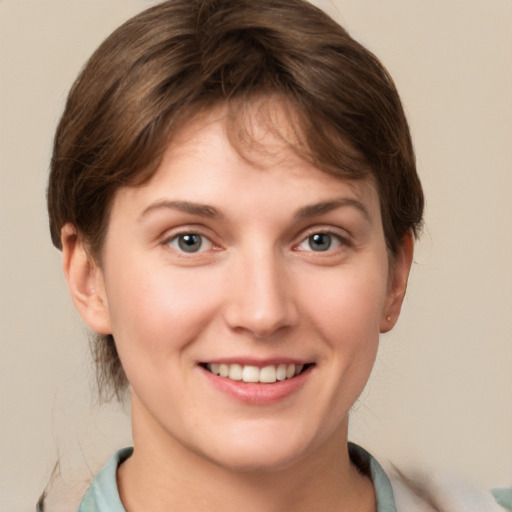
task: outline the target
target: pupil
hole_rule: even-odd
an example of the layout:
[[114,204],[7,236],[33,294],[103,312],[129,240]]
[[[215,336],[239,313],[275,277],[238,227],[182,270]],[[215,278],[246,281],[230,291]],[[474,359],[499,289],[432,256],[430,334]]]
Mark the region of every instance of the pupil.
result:
[[194,234],[188,234],[186,235],[180,235],[178,243],[180,248],[185,252],[194,252],[200,249],[202,244],[201,236]]
[[311,248],[316,251],[324,251],[328,250],[331,244],[331,239],[330,235],[318,233],[309,237],[309,240]]

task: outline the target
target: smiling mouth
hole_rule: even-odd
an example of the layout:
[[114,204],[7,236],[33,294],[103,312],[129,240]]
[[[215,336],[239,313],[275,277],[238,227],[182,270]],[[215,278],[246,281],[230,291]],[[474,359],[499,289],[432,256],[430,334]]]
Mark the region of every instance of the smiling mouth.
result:
[[201,366],[211,373],[217,376],[236,381],[240,381],[248,383],[258,383],[269,384],[294,378],[308,369],[313,364],[290,364],[268,365],[260,368],[256,366],[250,365],[214,363],[206,363]]

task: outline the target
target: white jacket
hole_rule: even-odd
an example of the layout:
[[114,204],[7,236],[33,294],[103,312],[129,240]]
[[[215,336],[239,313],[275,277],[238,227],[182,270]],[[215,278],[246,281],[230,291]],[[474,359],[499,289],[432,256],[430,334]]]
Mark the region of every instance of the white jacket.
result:
[[395,471],[390,471],[389,475],[395,497],[397,512],[504,512],[512,509],[503,507],[497,503],[492,493],[478,488],[466,480],[448,472],[420,472],[412,473],[406,477],[400,475]]

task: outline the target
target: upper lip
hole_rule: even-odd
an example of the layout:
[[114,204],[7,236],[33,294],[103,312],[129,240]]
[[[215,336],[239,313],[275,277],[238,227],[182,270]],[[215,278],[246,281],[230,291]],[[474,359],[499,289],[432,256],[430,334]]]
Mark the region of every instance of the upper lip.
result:
[[305,365],[314,363],[314,360],[292,357],[281,357],[263,358],[265,359],[250,357],[230,357],[224,358],[220,357],[201,361],[201,364],[238,364],[244,366],[254,366],[260,368],[273,365],[277,366],[281,364],[286,364]]

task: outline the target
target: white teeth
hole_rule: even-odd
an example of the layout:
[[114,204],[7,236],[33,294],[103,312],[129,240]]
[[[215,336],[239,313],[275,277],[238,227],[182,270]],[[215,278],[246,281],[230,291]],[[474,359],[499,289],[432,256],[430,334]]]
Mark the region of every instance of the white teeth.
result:
[[233,380],[237,381],[242,380],[243,374],[243,370],[241,365],[237,364],[231,364],[233,365],[229,365],[229,373],[228,377]]
[[213,363],[206,365],[207,369],[213,374],[233,380],[237,381],[241,380],[248,383],[274,383],[277,381],[284,381],[300,374],[305,365],[286,364],[270,365],[260,368],[256,366],[235,364]]
[[243,367],[242,376],[242,380],[245,382],[250,382],[255,383],[259,381],[259,370],[257,367],[253,366],[245,366]]
[[287,369],[286,365],[285,364],[281,364],[277,367],[276,376],[277,380],[282,381],[286,379]]
[[229,365],[225,364],[220,364],[219,369],[219,375],[222,377],[228,377],[229,375]]
[[265,383],[272,383],[276,382],[276,370],[275,366],[266,366],[260,370],[259,381]]

